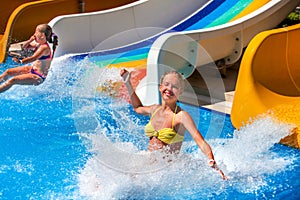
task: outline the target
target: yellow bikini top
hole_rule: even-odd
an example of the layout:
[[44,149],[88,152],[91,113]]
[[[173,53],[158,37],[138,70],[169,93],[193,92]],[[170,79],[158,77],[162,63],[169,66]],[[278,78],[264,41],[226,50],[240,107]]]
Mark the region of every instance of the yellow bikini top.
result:
[[163,142],[167,144],[177,143],[178,142],[182,142],[184,138],[185,137],[177,133],[174,129],[174,122],[177,109],[177,104],[175,110],[174,115],[172,121],[172,128],[164,128],[159,130],[155,130],[152,125],[151,122],[152,119],[156,113],[161,107],[155,110],[148,123],[145,127],[145,132],[148,137],[156,137]]

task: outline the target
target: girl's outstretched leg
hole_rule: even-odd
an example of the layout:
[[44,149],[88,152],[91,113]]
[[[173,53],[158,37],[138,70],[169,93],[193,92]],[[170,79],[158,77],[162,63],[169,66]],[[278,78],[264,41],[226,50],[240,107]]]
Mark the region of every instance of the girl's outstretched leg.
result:
[[6,81],[2,84],[0,86],[0,93],[4,92],[9,89],[14,85],[38,85],[42,83],[43,81],[39,76],[32,74],[28,73],[30,74],[24,74],[16,76],[13,77]]
[[8,75],[7,74],[7,69],[5,72],[0,75],[0,83],[6,80],[6,79]]
[[9,81],[7,81],[3,83],[0,85],[0,93],[4,92],[10,88],[11,88],[13,84]]
[[5,81],[9,78],[8,77],[20,75],[30,73],[30,71],[32,67],[30,66],[21,66],[19,67],[11,68],[4,71],[4,73],[0,75],[0,82]]

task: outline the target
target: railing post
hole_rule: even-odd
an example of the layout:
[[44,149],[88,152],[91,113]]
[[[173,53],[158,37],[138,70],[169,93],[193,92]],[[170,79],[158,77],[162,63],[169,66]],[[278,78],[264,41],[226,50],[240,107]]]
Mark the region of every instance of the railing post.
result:
[[83,0],[79,0],[78,4],[79,2],[79,12],[84,13],[85,11],[85,1]]

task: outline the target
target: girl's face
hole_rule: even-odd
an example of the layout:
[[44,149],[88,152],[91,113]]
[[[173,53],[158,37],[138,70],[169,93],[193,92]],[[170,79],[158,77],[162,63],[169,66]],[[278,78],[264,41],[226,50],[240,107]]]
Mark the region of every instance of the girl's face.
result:
[[172,74],[167,74],[164,78],[161,84],[160,85],[160,92],[162,97],[165,101],[169,101],[171,100],[176,102],[179,96],[181,95],[182,91],[181,85],[179,80],[176,74],[174,74],[170,73]]
[[39,27],[37,27],[34,34],[35,40],[37,43],[45,43],[46,42],[46,38],[45,33],[41,32],[39,29]]

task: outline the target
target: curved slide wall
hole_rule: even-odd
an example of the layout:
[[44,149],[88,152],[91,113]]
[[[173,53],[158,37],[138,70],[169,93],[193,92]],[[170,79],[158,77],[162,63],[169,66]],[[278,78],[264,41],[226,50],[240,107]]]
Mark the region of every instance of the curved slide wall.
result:
[[47,23],[55,17],[60,15],[101,10],[115,7],[130,3],[136,0],[118,0],[101,2],[97,0],[84,0],[84,4],[80,4],[80,1],[76,0],[42,0],[38,1],[22,0],[14,1],[6,0],[2,0],[1,5],[1,12],[0,14],[1,18],[0,49],[0,62],[5,62],[6,52],[10,43],[18,42],[29,38],[34,31],[37,24],[43,23]]
[[[235,20],[227,22],[223,20],[227,16],[221,14],[222,18],[219,21],[212,19],[213,23],[207,26],[203,21],[204,26],[203,29],[164,34],[155,41],[149,52],[147,66],[147,73],[152,75],[147,77],[143,82],[157,83],[144,88],[145,97],[152,96],[151,100],[147,99],[149,104],[154,103],[159,101],[159,92],[157,87],[160,76],[165,72],[165,68],[160,66],[170,66],[188,77],[192,74],[196,67],[200,67],[213,61],[224,58],[227,64],[231,64],[235,62],[241,57],[243,48],[247,46],[251,39],[257,34],[262,31],[273,28],[281,22],[300,2],[299,0],[276,0],[268,1],[254,0],[243,12],[250,13],[241,17],[242,13]],[[244,1],[239,1],[239,3]]]
[[300,148],[300,137],[299,133],[300,121],[300,59],[299,53],[300,45],[299,41],[300,29],[300,24],[289,27],[277,29],[260,33],[251,41],[243,57],[239,72],[232,109],[231,116],[232,123],[236,128],[240,128],[243,124],[247,123],[249,119],[253,118],[268,111],[272,111],[279,120],[290,123],[295,124],[297,127],[292,134],[281,140],[281,143],[298,148]]
[[4,34],[7,22],[11,14],[16,8],[22,4],[32,1],[30,0],[19,0],[15,1],[3,0],[1,1],[0,14],[0,34],[2,35]]
[[[276,0],[237,0],[189,1],[192,5],[180,5],[183,1],[168,0],[164,1],[154,0],[144,0],[118,8],[94,13],[60,16],[49,22],[60,36],[60,44],[56,56],[62,55],[66,53],[85,52],[75,56],[84,57],[89,55],[101,67],[108,65],[115,67],[120,66],[144,68],[147,66],[147,76],[139,83],[138,94],[145,105],[159,102],[158,79],[162,71],[158,66],[162,64],[171,65],[188,77],[194,70],[193,66],[200,66],[213,60],[207,60],[198,48],[202,44],[215,60],[225,57],[228,64],[240,58],[242,50],[257,33],[275,26],[283,19],[299,4],[299,0],[280,1]],[[165,49],[171,52],[175,52],[174,55],[166,54]],[[150,27],[163,27],[156,29],[146,29]],[[167,33],[175,30],[180,32],[174,33]],[[189,52],[195,52],[191,57]],[[176,44],[181,41],[180,45]]]
[[113,9],[92,13],[68,15],[56,17],[49,23],[60,37],[60,46],[57,47],[56,56],[73,53],[81,53],[99,51],[117,48],[135,43],[157,34],[185,19],[207,3],[207,0],[191,0],[187,1],[177,0],[141,0],[134,3]]
[[[76,0],[43,0],[39,1],[34,1],[25,3],[17,7],[10,15],[7,22],[5,30],[1,38],[0,45],[0,63],[5,61],[7,51],[10,43],[18,42],[29,38],[34,32],[36,25],[42,23],[47,23],[54,17],[63,14],[70,13],[74,13],[78,12],[78,5]],[[11,3],[12,2],[8,1],[4,3],[1,3],[1,7]]]

